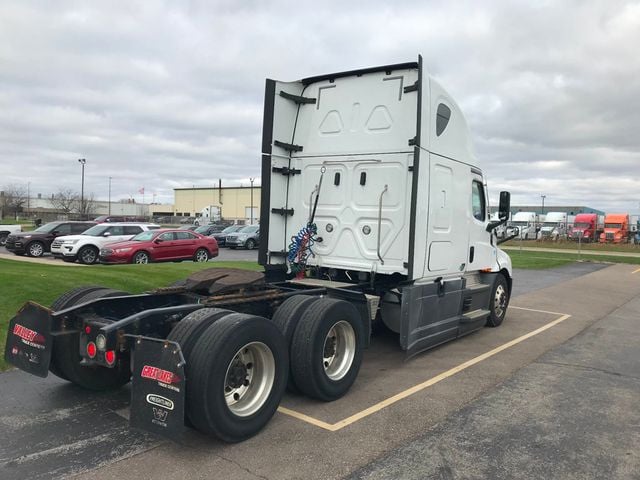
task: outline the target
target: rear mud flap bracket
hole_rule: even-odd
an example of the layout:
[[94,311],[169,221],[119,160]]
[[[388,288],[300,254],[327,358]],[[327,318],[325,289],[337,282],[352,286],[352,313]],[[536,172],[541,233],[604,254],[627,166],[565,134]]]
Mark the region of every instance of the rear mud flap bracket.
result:
[[186,430],[185,421],[185,393],[186,383],[184,358],[179,345],[170,341],[152,338],[127,335],[133,344],[133,361],[130,422],[130,427],[144,430],[174,440]]

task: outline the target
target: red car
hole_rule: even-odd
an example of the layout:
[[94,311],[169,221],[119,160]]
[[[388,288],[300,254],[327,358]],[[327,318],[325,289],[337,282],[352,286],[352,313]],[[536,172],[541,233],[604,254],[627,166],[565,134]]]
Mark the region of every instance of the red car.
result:
[[192,260],[198,262],[205,262],[214,257],[218,256],[218,245],[214,238],[205,236],[186,230],[163,230],[144,231],[127,241],[112,243],[105,246],[99,252],[99,261],[104,264],[145,263],[164,261],[173,261]]

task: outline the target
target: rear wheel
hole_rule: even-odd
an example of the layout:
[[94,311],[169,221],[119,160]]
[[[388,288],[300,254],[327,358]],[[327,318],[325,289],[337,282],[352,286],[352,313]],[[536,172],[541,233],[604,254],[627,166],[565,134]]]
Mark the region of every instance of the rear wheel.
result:
[[503,274],[498,273],[491,293],[489,306],[490,314],[487,319],[486,326],[491,327],[498,327],[503,322],[509,302],[510,294],[508,284]]
[[[101,289],[103,287],[95,286],[82,286],[67,292],[56,299],[50,307],[52,311],[60,311],[79,303],[76,301],[88,293]],[[55,375],[65,380],[69,381],[69,378],[61,371],[56,362],[56,357],[52,353],[49,369]],[[54,350],[55,348],[55,344],[56,340],[54,342]],[[62,258],[66,261],[65,257]]]
[[79,252],[77,257],[81,263],[86,264],[93,264],[97,263],[98,259],[98,249],[93,246],[86,246],[81,248]]
[[346,301],[324,297],[315,302],[308,308],[296,327],[291,346],[291,369],[296,386],[304,393],[310,397],[325,401],[331,401],[343,396],[353,384],[358,374],[362,360],[364,344],[364,328],[358,312],[354,306]]
[[151,259],[150,255],[147,252],[143,251],[139,251],[134,255],[132,259],[132,263],[137,264],[145,264],[150,263]]
[[[118,355],[115,366],[111,368],[100,366],[85,366],[80,363],[82,359],[79,353],[79,333],[60,335],[54,340],[52,355],[52,361],[60,372],[60,376],[81,387],[89,390],[100,391],[118,388],[129,382],[131,376],[130,367],[130,358],[128,354]],[[127,293],[111,289],[98,287],[81,296],[75,298],[73,305],[100,298],[128,295]]]
[[0,246],[4,246],[6,243],[6,239],[7,241],[8,234],[4,233],[0,233]]
[[228,442],[239,442],[254,435],[265,426],[275,412],[286,387],[288,366],[287,349],[283,336],[273,323],[264,318],[233,312],[209,326],[193,349],[191,356],[190,380],[187,385],[187,413],[192,424],[200,430]]
[[207,262],[209,259],[209,253],[207,249],[205,248],[200,248],[195,252],[194,257],[194,261],[197,262]]
[[[291,353],[291,345],[293,336],[300,319],[309,307],[320,298],[306,295],[296,295],[284,301],[276,311],[272,319],[274,323],[280,330],[284,336],[290,353]],[[297,392],[300,390],[296,387],[292,372],[290,372],[287,387],[290,391]]]
[[29,256],[35,257],[39,257],[43,256],[45,250],[43,242],[35,241],[29,244],[27,248],[27,253],[28,251]]

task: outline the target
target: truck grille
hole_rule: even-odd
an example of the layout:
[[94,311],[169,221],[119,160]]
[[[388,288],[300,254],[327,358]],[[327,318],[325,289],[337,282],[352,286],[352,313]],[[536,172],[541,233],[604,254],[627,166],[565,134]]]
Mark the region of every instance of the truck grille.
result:
[[610,232],[606,232],[605,235],[606,240],[614,240],[614,233]]

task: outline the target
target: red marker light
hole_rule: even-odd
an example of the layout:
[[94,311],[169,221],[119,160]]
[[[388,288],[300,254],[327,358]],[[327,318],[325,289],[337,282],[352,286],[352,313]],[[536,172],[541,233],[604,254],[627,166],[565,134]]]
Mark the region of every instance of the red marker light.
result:
[[96,356],[97,350],[95,343],[91,342],[89,342],[86,348],[87,354],[90,358],[94,358]]
[[108,365],[113,365],[115,362],[116,356],[115,351],[111,350],[106,352],[105,353],[105,360]]
[[91,332],[91,327],[88,325],[86,325],[84,330],[87,335],[89,335]]

